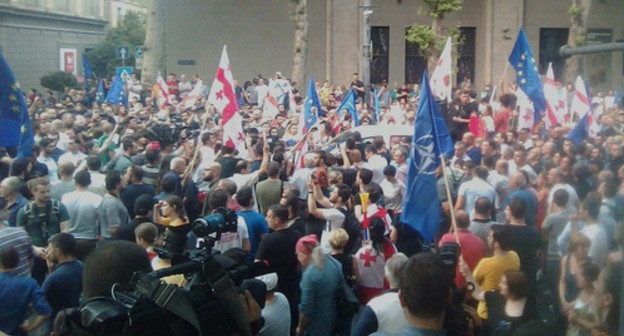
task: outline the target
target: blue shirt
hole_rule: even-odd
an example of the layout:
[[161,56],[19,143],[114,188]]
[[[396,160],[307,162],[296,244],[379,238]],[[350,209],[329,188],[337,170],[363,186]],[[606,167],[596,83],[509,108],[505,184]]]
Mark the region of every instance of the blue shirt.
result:
[[28,203],[27,199],[21,195],[20,195],[12,205],[8,207],[9,213],[9,219],[8,221],[10,226],[14,227],[18,225],[16,225],[16,220],[18,211]]
[[268,224],[263,216],[257,212],[253,210],[242,210],[237,213],[240,217],[244,218],[247,226],[250,244],[251,248],[248,254],[248,260],[253,261],[259,246],[261,240],[261,236],[269,232]]
[[51,316],[52,309],[46,300],[43,292],[37,283],[33,278],[19,277],[13,272],[0,272],[0,313],[0,331],[10,335],[19,335],[26,334],[19,331],[19,326],[25,321],[28,316],[30,303],[38,315]]
[[506,198],[502,207],[503,209],[510,204],[512,200],[517,198],[522,200],[526,204],[525,221],[528,226],[536,227],[536,217],[538,204],[537,203],[537,197],[530,190],[518,188],[511,191]]
[[323,268],[319,268],[313,262],[304,269],[300,284],[301,296],[301,300],[299,306],[299,312],[305,314],[309,319],[309,324],[305,327],[304,335],[332,335],[337,317],[337,299],[336,294],[337,288],[341,285],[342,269],[339,262],[327,255]]
[[58,265],[46,278],[42,286],[42,289],[52,309],[52,320],[59,311],[68,308],[75,308],[79,306],[79,302],[82,289],[82,278],[84,266],[82,262],[78,260],[74,260]]

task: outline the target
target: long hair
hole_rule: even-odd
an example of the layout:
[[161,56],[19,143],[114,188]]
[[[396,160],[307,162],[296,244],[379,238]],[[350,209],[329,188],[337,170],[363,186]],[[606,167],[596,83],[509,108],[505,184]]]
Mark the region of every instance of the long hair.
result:
[[324,252],[322,247],[318,246],[313,249],[311,254],[312,260],[312,261],[317,267],[321,269],[324,268],[326,259],[326,255]]
[[382,250],[382,244],[384,237],[385,230],[385,226],[384,221],[380,218],[375,216],[371,218],[370,222],[369,231],[370,237],[372,244],[373,249],[378,253],[376,254],[381,254]]

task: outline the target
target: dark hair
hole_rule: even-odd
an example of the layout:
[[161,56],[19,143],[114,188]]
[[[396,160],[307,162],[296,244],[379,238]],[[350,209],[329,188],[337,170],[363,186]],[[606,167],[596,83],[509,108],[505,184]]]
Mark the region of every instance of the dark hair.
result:
[[284,199],[286,204],[285,205],[290,211],[291,207],[296,214],[300,210],[301,204],[301,202],[298,196],[290,195],[281,198]]
[[141,238],[147,243],[151,245],[155,242],[156,238],[158,235],[158,229],[155,224],[149,222],[145,222],[140,224],[135,228],[134,233],[136,238]]
[[518,270],[508,270],[503,274],[506,278],[508,287],[508,295],[513,299],[517,299],[526,298],[528,293],[528,279],[526,275],[522,271]]
[[563,208],[567,206],[569,199],[569,193],[564,189],[558,189],[553,195],[553,200],[555,204],[561,208]]
[[133,148],[135,141],[133,138],[129,137],[125,137],[122,141],[123,149],[125,151],[129,150],[127,149]]
[[491,226],[493,241],[498,243],[501,249],[505,251],[509,251],[512,246],[512,239],[511,234],[509,230],[505,225],[496,224]]
[[475,175],[483,180],[486,180],[487,178],[489,173],[486,167],[481,165],[474,168],[474,173]]
[[272,211],[272,213],[275,217],[279,218],[280,222],[284,223],[288,222],[289,214],[288,208],[280,204],[274,204],[270,206],[269,205],[268,211]]
[[157,149],[153,149],[146,151],[145,156],[145,157],[148,163],[153,164],[157,163],[160,158],[160,151]]
[[594,192],[590,192],[585,199],[582,204],[584,210],[586,211],[590,218],[595,219],[597,219],[599,215],[601,204],[601,200],[600,196],[596,193]]
[[352,194],[352,190],[351,189],[348,185],[341,183],[342,184],[338,184],[334,187],[338,188],[338,197],[340,197],[345,204],[348,202]]
[[89,299],[102,294],[110,289],[114,283],[119,283],[123,285],[129,284],[134,273],[138,271],[150,272],[152,269],[146,250],[140,246],[133,242],[121,240],[107,240],[99,244],[87,258],[84,265],[83,278],[83,287],[85,299]]
[[515,198],[508,204],[511,213],[514,218],[520,219],[524,219],[526,215],[526,213],[527,207],[525,201],[519,198]]
[[452,278],[448,268],[437,255],[430,252],[423,252],[412,256],[406,263],[400,276],[399,284],[400,294],[410,314],[416,317],[423,318],[432,318],[441,315],[446,309],[451,290]]
[[140,216],[144,217],[148,215],[151,210],[153,209],[154,201],[151,195],[147,194],[142,194],[135,199],[133,206],[133,211],[135,215],[136,216]]
[[244,207],[248,207],[251,206],[253,198],[253,192],[251,187],[244,186],[239,189],[235,196],[236,201],[238,202],[240,206]]
[[68,256],[74,256],[76,248],[76,240],[72,234],[65,232],[60,232],[62,233],[55,234],[48,239],[48,244],[52,245],[60,250],[63,255]]
[[389,165],[385,167],[383,171],[383,175],[388,176],[392,176],[393,178],[396,174],[396,170],[397,171],[396,167],[392,166],[393,165]]
[[179,196],[175,195],[167,196],[164,200],[165,203],[166,202],[173,208],[175,208],[175,210],[178,214],[180,217],[184,217],[185,213],[185,209],[183,201]]
[[134,165],[134,164],[127,169],[130,169],[130,174],[134,180],[141,181],[143,180],[144,174],[142,167],[138,165]]
[[583,263],[582,267],[582,273],[583,277],[585,277],[588,282],[592,283],[597,280],[600,273],[600,268],[594,263],[590,261]]
[[361,180],[363,184],[367,185],[370,184],[373,178],[373,171],[366,168],[361,168],[359,171],[359,175]]
[[88,169],[90,170],[97,171],[101,168],[101,159],[99,156],[95,155],[89,155],[86,160]]
[[479,197],[475,202],[475,208],[474,206],[475,213],[482,215],[489,215],[491,210],[491,201],[486,197]]
[[372,243],[373,248],[375,249],[378,254],[382,253],[382,243],[384,238],[385,230],[385,225],[384,220],[377,216],[373,216],[370,221],[369,228],[370,239]]
[[377,152],[377,147],[376,149],[375,145],[371,144],[367,144],[364,151],[366,152],[370,152],[374,154],[378,153]]
[[622,266],[622,262],[618,262],[605,268],[603,278],[603,290],[605,294],[610,294],[612,298],[612,302],[608,314],[605,319],[605,322],[607,329],[617,331],[619,326],[621,291]]
[[269,162],[267,170],[269,177],[274,177],[272,178],[279,176],[280,172],[280,164],[274,161],[270,162]]
[[109,191],[115,190],[118,184],[122,181],[120,173],[117,171],[111,171],[106,174],[105,180],[106,190]]
[[0,249],[0,263],[5,270],[10,269],[14,269],[18,266],[19,262],[19,253],[13,245],[9,245]]
[[208,199],[210,208],[212,209],[216,209],[222,207],[226,207],[228,199],[228,194],[225,190],[219,189],[210,194]]
[[176,188],[176,181],[177,183],[175,176],[167,175],[165,175],[161,180],[161,188],[163,192],[174,192]]
[[375,183],[371,183],[366,189],[366,190],[369,194],[369,199],[371,203],[377,203],[383,195],[383,191],[379,184]]
[[27,172],[28,174],[28,166],[30,162],[31,162],[29,158],[23,157],[21,158],[16,158],[11,162],[10,167],[10,176],[24,176]]
[[88,187],[91,183],[91,176],[89,172],[87,171],[81,170],[83,171],[78,171],[74,176],[74,178],[75,184],[84,188]]

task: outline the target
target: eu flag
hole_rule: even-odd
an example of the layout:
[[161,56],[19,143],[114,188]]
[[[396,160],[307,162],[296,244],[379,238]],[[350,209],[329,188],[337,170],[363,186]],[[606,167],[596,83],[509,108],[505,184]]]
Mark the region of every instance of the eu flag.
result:
[[25,97],[18,83],[3,54],[0,53],[0,146],[5,147],[13,147],[18,146],[18,157],[29,157],[31,152],[34,141],[34,136]]
[[99,79],[97,92],[96,93],[96,102],[99,104],[103,103],[105,100],[104,81],[103,79]]
[[90,80],[93,76],[93,70],[90,64],[86,53],[83,53],[82,56],[83,65],[84,81],[85,96],[85,100],[88,104],[90,102],[89,95],[90,88],[89,83],[89,78]]
[[119,104],[123,103],[127,108],[128,102],[124,90],[124,86],[122,81],[120,77],[116,74],[112,83],[107,96],[106,101],[112,104]]
[[[321,106],[320,101],[318,97],[314,83],[314,78],[310,78],[309,84],[307,92],[307,96],[304,105],[304,109],[305,127],[308,131],[317,121],[317,117],[321,111]],[[316,112],[312,110],[313,107],[316,108]]]
[[342,111],[347,110],[350,114],[354,121],[356,127],[360,125],[359,117],[358,117],[355,105],[355,92],[353,88],[351,88],[336,111],[339,117],[342,117]]
[[422,87],[416,120],[414,134],[412,139],[406,188],[407,187],[400,220],[410,228],[418,232],[425,243],[429,243],[438,232],[440,223],[440,204],[436,190],[436,177],[435,170],[440,164],[440,157],[443,153],[447,157],[452,156],[454,147],[444,120],[441,116],[437,105],[431,91],[427,71],[423,73]]
[[569,132],[568,137],[569,140],[576,145],[578,145],[589,136],[589,121],[588,119],[591,112],[588,112],[581,118],[573,129]]
[[509,58],[509,62],[515,70],[516,74],[516,80],[518,85],[531,100],[534,106],[534,119],[536,124],[541,118],[541,112],[546,111],[546,101],[543,89],[543,85],[539,74],[537,66],[523,28],[521,27],[516,41]]

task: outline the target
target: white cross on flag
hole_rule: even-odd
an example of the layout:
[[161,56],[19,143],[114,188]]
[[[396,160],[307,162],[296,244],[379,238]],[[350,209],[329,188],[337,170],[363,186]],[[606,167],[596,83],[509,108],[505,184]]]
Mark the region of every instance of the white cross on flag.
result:
[[227,46],[224,45],[218,70],[213,83],[211,89],[208,99],[208,103],[213,105],[218,113],[222,114],[223,140],[223,144],[230,148],[236,148],[241,152],[245,150],[242,123],[242,119],[238,112],[237,102],[235,98],[233,79],[229,59],[227,52]]

